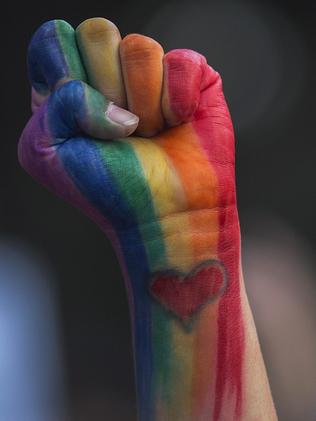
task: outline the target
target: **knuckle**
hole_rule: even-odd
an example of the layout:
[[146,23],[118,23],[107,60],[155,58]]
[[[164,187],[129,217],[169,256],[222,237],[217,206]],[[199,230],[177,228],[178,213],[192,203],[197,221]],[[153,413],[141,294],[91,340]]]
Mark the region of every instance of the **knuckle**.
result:
[[157,53],[163,54],[162,46],[161,48],[160,44],[151,38],[137,34],[130,34],[125,37],[121,42],[120,50],[124,61],[145,61],[149,60],[153,57],[157,57]]
[[114,33],[119,33],[119,31],[115,24],[108,20],[104,18],[91,18],[84,21],[77,27],[76,31],[79,35],[84,37],[88,40],[92,42],[98,43],[98,42],[106,40],[108,36]]
[[166,54],[164,58],[165,62],[169,63],[173,63],[177,62],[184,65],[188,63],[195,65],[202,65],[206,60],[204,56],[197,52],[193,50],[187,49],[175,49],[170,51]]
[[57,98],[62,107],[67,108],[71,108],[75,107],[76,109],[76,104],[80,104],[84,100],[85,90],[85,83],[79,80],[71,80],[60,87],[53,95],[54,98]]
[[30,45],[31,48],[35,48],[39,45],[41,41],[46,40],[52,38],[57,38],[57,34],[56,29],[58,26],[58,30],[61,34],[66,33],[68,33],[73,31],[73,29],[70,24],[63,20],[50,20],[41,25],[36,31],[33,36]]
[[67,70],[63,63],[62,57],[63,53],[60,47],[60,37],[61,37],[68,42],[73,38],[73,28],[66,21],[60,20],[50,20],[41,25],[34,34],[28,48],[27,62],[29,77],[32,84],[38,91],[47,93],[50,88],[53,88],[57,78],[61,79],[66,76]]

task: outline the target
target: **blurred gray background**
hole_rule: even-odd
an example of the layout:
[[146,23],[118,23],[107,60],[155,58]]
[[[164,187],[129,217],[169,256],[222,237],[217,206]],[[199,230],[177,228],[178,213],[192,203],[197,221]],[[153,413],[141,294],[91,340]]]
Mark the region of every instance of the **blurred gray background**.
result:
[[251,303],[254,312],[280,421],[316,421],[316,221],[315,159],[316,155],[315,122],[315,2],[307,0],[295,1],[196,0],[192,3],[186,0],[77,2],[73,0],[40,3],[31,0],[19,4],[13,1],[4,3],[1,27],[2,43],[2,113],[0,231],[0,348],[0,381],[0,421],[94,420],[135,421],[136,415],[130,329],[126,296],[118,263],[109,243],[97,227],[74,209],[52,196],[23,172],[17,163],[16,148],[19,135],[30,115],[29,89],[26,73],[26,49],[32,33],[45,21],[56,18],[64,19],[75,26],[88,17],[103,16],[115,22],[123,34],[139,32],[156,38],[167,51],[173,48],[192,48],[204,54],[212,66],[222,74],[225,93],[235,125],[237,145],[237,187],[243,242],[243,258],[245,277]]

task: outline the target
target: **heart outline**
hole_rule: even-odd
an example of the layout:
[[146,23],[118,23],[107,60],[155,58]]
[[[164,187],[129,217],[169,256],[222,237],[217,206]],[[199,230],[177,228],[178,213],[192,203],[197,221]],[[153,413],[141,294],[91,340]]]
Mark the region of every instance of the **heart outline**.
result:
[[[155,300],[161,306],[170,314],[188,328],[190,329],[201,312],[201,310],[209,304],[217,300],[224,292],[227,288],[229,283],[227,270],[223,262],[217,259],[210,259],[201,262],[187,273],[174,269],[161,270],[154,273],[150,285],[150,294]],[[174,277],[178,278],[177,280],[180,284],[190,280],[193,277],[204,269],[211,266],[218,268],[222,276],[222,284],[218,291],[198,306],[191,315],[184,317],[180,315],[172,308],[162,301],[153,291],[153,285],[162,277]]]

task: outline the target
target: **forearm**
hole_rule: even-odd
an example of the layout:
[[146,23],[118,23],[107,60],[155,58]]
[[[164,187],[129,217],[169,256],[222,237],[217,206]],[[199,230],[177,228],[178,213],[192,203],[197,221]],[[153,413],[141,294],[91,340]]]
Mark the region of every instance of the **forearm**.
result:
[[[129,284],[134,284],[130,292],[131,313],[133,321],[134,346],[139,416],[140,421],[156,421],[261,420],[268,421],[276,418],[256,333],[241,277],[238,217],[234,208],[225,211],[226,229],[218,230],[217,223],[223,210],[218,208],[211,210],[195,211],[167,217],[160,221],[148,224],[139,229],[129,230],[129,236],[124,233],[120,239],[122,258]],[[190,277],[181,281],[188,284],[181,298],[181,289],[175,291],[163,289],[156,280],[162,280],[165,269],[176,269],[187,275],[193,269],[192,284],[199,282],[199,271],[212,266],[215,270],[210,269],[205,275],[213,278],[213,290],[205,289],[196,297],[190,289]],[[220,268],[216,262],[220,262],[225,272]],[[204,275],[203,284],[207,283]]]

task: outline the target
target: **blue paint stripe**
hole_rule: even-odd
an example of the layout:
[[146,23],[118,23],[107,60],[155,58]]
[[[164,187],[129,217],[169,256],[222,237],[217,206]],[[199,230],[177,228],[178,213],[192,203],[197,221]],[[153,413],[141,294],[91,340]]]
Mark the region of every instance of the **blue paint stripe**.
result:
[[43,24],[35,33],[32,38],[28,51],[28,72],[31,83],[38,92],[45,94],[60,80],[68,76],[69,70],[64,53],[59,42],[55,19]]
[[[105,165],[98,151],[101,142],[93,141],[81,137],[66,141],[56,149],[68,174],[82,193],[90,202],[93,206],[106,215],[116,230],[121,246],[128,272],[131,280],[133,296],[135,307],[135,327],[136,367],[138,384],[137,385],[137,395],[140,402],[140,420],[144,421],[153,420],[152,389],[151,381],[153,365],[152,360],[151,337],[151,306],[147,290],[149,270],[146,253],[140,233],[137,227],[137,219],[132,209],[128,206],[117,187],[114,179],[109,170]],[[128,223],[124,220],[129,215]],[[145,379],[149,379],[150,384],[146,383]]]

